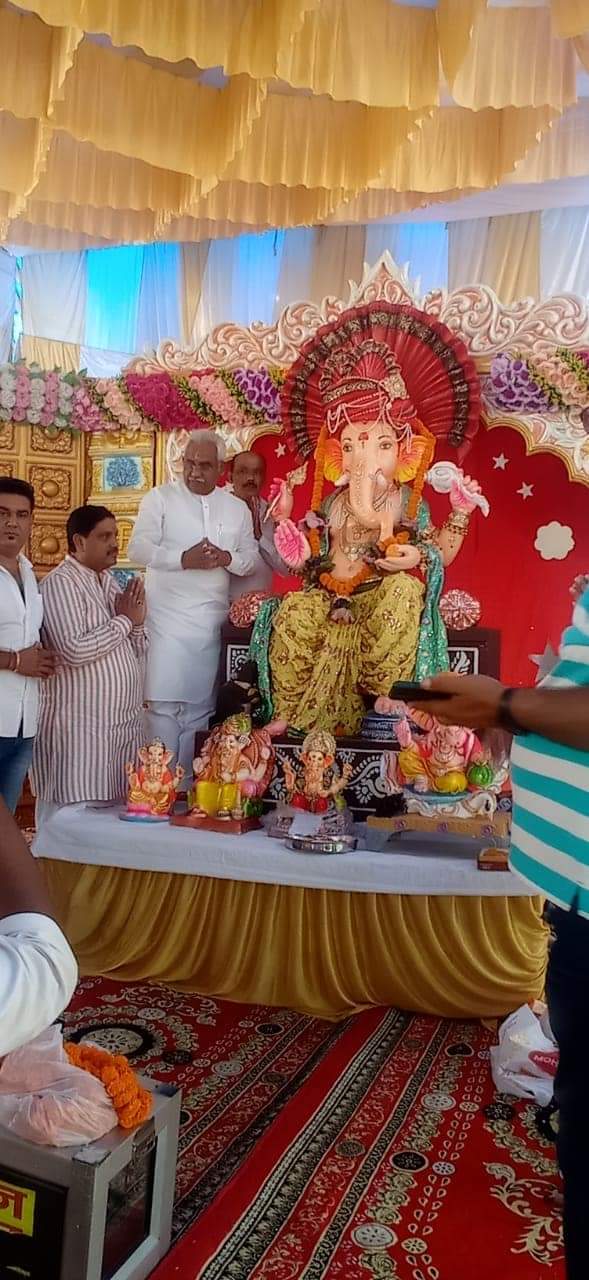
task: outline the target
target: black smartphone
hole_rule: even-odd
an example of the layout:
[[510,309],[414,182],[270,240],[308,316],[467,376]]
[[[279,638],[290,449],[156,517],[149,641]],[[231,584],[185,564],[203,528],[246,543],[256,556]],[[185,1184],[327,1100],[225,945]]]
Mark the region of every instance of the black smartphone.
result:
[[397,700],[411,706],[421,702],[436,700],[437,701],[446,701],[451,699],[453,695],[447,692],[442,692],[425,689],[418,683],[412,682],[396,682],[392,687],[389,695],[391,699]]

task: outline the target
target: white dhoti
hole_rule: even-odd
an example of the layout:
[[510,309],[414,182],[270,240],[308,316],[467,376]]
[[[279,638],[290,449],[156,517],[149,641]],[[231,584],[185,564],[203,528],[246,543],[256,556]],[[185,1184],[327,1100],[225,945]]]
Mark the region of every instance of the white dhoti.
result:
[[160,701],[147,702],[146,709],[147,732],[149,740],[160,738],[169,749],[173,751],[177,761],[185,771],[182,788],[191,786],[193,778],[194,740],[196,731],[208,728],[210,712],[203,715],[202,706],[197,704]]

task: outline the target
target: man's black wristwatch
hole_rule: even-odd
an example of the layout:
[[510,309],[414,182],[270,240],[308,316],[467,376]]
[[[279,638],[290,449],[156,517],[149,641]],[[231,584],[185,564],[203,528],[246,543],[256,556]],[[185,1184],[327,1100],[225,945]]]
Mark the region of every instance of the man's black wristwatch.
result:
[[497,721],[499,726],[506,731],[515,736],[519,736],[526,735],[528,732],[517,720],[512,713],[511,706],[514,695],[518,692],[516,688],[508,687],[503,690],[499,703]]

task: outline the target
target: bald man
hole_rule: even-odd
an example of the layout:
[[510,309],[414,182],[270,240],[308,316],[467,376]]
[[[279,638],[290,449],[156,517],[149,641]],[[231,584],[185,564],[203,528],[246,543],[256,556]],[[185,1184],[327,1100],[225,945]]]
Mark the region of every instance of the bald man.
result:
[[254,570],[244,577],[230,580],[230,599],[234,600],[244,593],[258,590],[269,591],[272,586],[273,573],[284,574],[290,573],[274,546],[274,522],[268,515],[268,504],[260,495],[266,476],[266,467],[264,459],[254,451],[243,451],[233,458],[230,471],[233,493],[247,505],[251,513],[258,554]]

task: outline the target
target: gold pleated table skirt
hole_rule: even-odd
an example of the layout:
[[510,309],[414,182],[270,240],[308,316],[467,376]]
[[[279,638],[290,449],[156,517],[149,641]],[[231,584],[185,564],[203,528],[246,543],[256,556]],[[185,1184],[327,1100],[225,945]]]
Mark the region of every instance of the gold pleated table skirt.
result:
[[47,860],[41,862],[62,925],[78,957],[82,975],[103,975],[119,980],[164,982],[179,990],[246,1003],[285,1007],[334,1021],[376,1004],[451,1017],[492,1017],[504,1015],[543,993],[548,933],[542,921],[542,900],[537,897],[483,897],[387,895],[262,884]]

